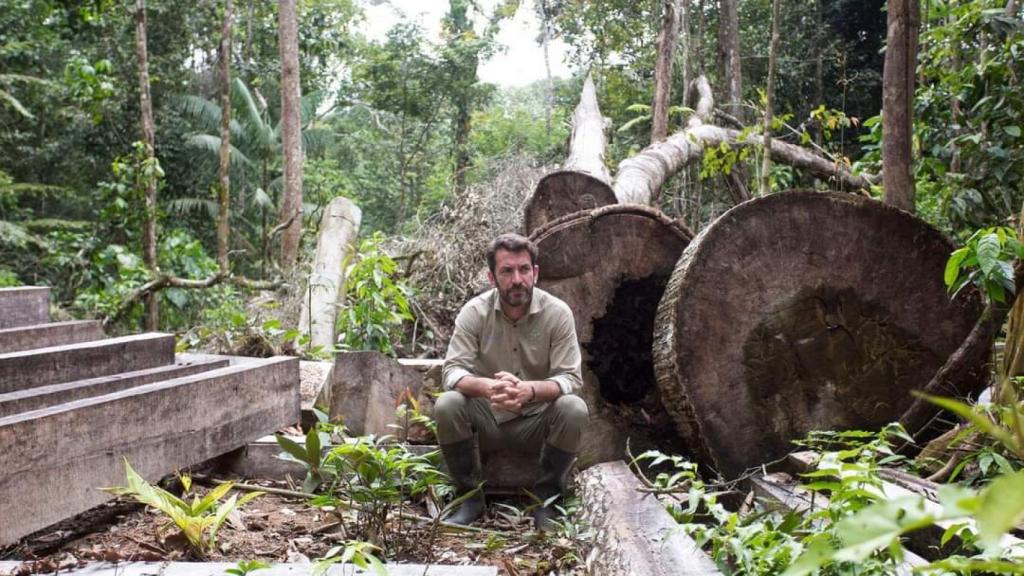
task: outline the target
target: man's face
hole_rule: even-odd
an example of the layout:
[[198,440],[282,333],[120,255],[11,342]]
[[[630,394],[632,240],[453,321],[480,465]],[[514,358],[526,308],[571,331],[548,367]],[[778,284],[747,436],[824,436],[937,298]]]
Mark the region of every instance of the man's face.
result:
[[539,274],[539,267],[532,264],[529,253],[525,250],[512,252],[499,248],[495,254],[495,271],[489,274],[492,282],[498,289],[501,301],[506,305],[512,307],[518,307],[529,304],[532,298],[533,288]]

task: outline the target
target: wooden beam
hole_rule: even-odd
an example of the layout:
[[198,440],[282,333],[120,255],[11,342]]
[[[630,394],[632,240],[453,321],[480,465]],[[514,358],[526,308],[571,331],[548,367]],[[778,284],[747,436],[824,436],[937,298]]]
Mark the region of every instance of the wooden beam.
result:
[[720,572],[710,558],[687,536],[654,495],[638,491],[639,482],[623,461],[616,461],[596,465],[582,472],[578,477],[581,490],[583,517],[597,533],[595,540],[597,551],[592,556],[591,575],[596,576],[630,574],[642,574],[646,576],[721,576]]
[[4,503],[3,520],[0,524],[0,546],[7,545],[28,534],[108,500],[111,496],[97,488],[124,484],[124,458],[146,479],[154,481],[169,473],[223,454],[299,420],[298,359],[286,357],[276,357],[161,382],[143,385],[115,393],[74,401],[33,412],[0,418],[0,488],[0,502]]
[[[66,572],[68,574],[87,574],[91,576],[151,576],[158,574],[165,576],[223,576],[228,569],[236,568],[238,564],[226,562],[121,562],[117,563],[87,562]],[[442,565],[397,564],[387,563],[385,567],[389,576],[497,576],[497,568],[493,566],[466,566]],[[305,576],[313,574],[312,564],[273,564],[259,570],[259,576]],[[360,576],[374,574],[373,570],[364,570],[350,564],[342,565],[333,565],[324,572],[324,576]],[[0,573],[6,574],[13,573],[20,567],[29,563],[14,561],[1,561],[0,566]]]
[[127,389],[139,385],[168,380],[221,368],[228,365],[228,359],[206,359],[195,362],[180,361],[176,364],[83,380],[44,386],[0,394],[0,417],[36,410],[79,399],[98,396]]
[[8,353],[98,340],[103,339],[104,335],[101,322],[92,320],[58,322],[4,329],[0,329],[0,353]]
[[86,342],[40,349],[0,354],[0,394],[46,385],[85,379],[173,364],[175,340],[173,334],[147,333],[91,342]]
[[0,329],[4,329],[30,325],[41,324],[49,322],[49,287],[15,287],[13,288],[0,288]]

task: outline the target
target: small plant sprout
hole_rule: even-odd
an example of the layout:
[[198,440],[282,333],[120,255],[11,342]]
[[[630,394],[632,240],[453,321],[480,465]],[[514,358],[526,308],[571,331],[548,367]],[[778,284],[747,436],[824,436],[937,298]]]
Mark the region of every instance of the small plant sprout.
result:
[[234,567],[226,569],[225,573],[231,576],[246,576],[255,571],[270,568],[268,563],[258,560],[242,560]]
[[103,490],[119,496],[129,496],[140,503],[153,507],[167,516],[166,527],[172,524],[178,527],[193,549],[200,557],[204,557],[215,548],[217,532],[231,512],[263,494],[262,492],[251,492],[239,498],[235,495],[222,502],[221,501],[233,487],[233,482],[222,483],[201,498],[193,493],[191,502],[186,500],[191,489],[191,478],[188,474],[179,476],[184,490],[184,497],[180,498],[161,488],[150,484],[137,473],[125,458],[127,486],[121,487],[103,488]]

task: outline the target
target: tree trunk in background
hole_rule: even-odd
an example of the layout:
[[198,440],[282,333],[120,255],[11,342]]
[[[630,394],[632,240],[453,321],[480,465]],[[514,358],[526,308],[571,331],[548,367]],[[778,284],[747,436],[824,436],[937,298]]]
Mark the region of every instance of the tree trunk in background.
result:
[[888,0],[888,32],[883,77],[883,143],[882,155],[885,202],[910,212],[915,211],[915,184],[913,178],[912,133],[912,117],[920,11],[918,0]]
[[581,210],[594,208],[614,203],[616,198],[611,186],[611,178],[605,165],[606,136],[604,131],[605,121],[598,106],[595,87],[589,74],[581,92],[580,101],[573,114],[568,156],[562,167],[541,179],[524,209],[524,227],[528,235],[550,220]]
[[335,325],[345,278],[345,260],[358,233],[361,222],[361,210],[347,198],[337,197],[332,200],[324,210],[317,245],[314,265],[301,307],[299,326],[300,333],[310,336],[309,346],[313,348],[319,347],[328,352],[335,343]]
[[690,97],[690,84],[694,69],[693,65],[692,42],[690,31],[690,0],[681,0],[680,5],[679,32],[679,39],[681,59],[683,93],[682,100],[683,105],[687,107]]
[[761,168],[759,192],[763,197],[771,192],[770,182],[771,162],[771,135],[773,115],[774,88],[780,39],[780,0],[773,0],[772,7],[772,28],[768,67],[768,75],[765,90],[766,98],[763,131],[763,154]]
[[739,29],[738,0],[720,0],[719,46],[719,53],[725,86],[723,86],[727,110],[742,121],[744,114],[741,106],[742,98],[742,74]]
[[230,223],[230,124],[232,111],[231,106],[231,70],[230,72],[232,29],[232,0],[225,0],[220,47],[220,69],[221,91],[220,100],[221,112],[219,162],[219,178],[217,232],[217,259],[220,275],[229,275],[228,255],[229,251]]
[[282,117],[283,178],[284,186],[280,223],[284,227],[281,244],[281,266],[286,269],[294,265],[298,255],[302,229],[302,207],[303,203],[302,176],[303,157],[301,127],[301,92],[299,72],[296,2],[292,0],[282,0],[279,4],[279,44],[281,59]]
[[[823,82],[824,82],[823,76],[824,72],[823,68],[824,52],[828,43],[824,32],[823,5],[823,0],[815,0],[815,16],[817,27],[814,44],[815,48],[814,61],[814,93],[812,97],[812,109],[825,103]],[[820,146],[822,145],[823,135],[820,126],[817,126],[813,129],[816,143]]]
[[657,53],[655,69],[655,90],[652,108],[652,124],[651,139],[652,143],[664,140],[668,133],[669,115],[668,111],[670,103],[673,61],[678,34],[679,22],[679,0],[662,0],[663,10],[662,23],[657,42]]
[[[135,26],[136,38],[136,52],[139,75],[139,84],[142,138],[146,148],[147,159],[151,160],[155,158],[155,127],[150,88],[146,31],[146,15],[145,0],[136,0]],[[159,274],[157,258],[157,183],[155,179],[147,176],[145,186],[145,217],[143,235],[143,248],[144,262],[152,277],[156,278]],[[152,293],[145,296],[144,328],[148,331],[158,331],[159,319],[158,294]]]
[[456,108],[454,148],[455,157],[454,190],[456,197],[460,197],[466,190],[466,175],[470,162],[468,142],[471,125],[470,100],[469,95],[463,94],[457,99]]
[[549,141],[551,136],[551,122],[554,99],[554,86],[551,71],[549,48],[550,40],[550,18],[546,0],[538,0],[537,9],[541,18],[542,32],[541,36],[545,68],[546,76],[545,111],[545,134]]

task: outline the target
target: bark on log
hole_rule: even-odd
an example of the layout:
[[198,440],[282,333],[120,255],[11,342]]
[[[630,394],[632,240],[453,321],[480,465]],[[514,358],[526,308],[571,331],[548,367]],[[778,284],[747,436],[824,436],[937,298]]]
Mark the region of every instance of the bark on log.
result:
[[655,309],[674,265],[692,236],[685,226],[648,207],[616,204],[594,210],[576,213],[551,222],[531,236],[539,248],[540,286],[567,302],[574,313],[577,333],[582,348],[584,385],[581,395],[589,406],[591,417],[580,454],[580,466],[623,458],[627,438],[631,438],[631,446],[679,449],[681,445],[668,414],[663,410],[655,387],[650,352]]
[[600,111],[592,78],[588,76],[584,84],[579,103],[574,112],[568,157],[560,170],[550,173],[541,179],[524,210],[524,228],[529,234],[551,220],[561,216],[614,203],[616,199],[611,187],[611,178],[605,163],[606,136],[604,131],[605,120]]
[[638,491],[639,481],[622,461],[595,466],[581,473],[578,480],[583,504],[581,508],[585,522],[598,533],[595,542],[596,551],[589,556],[595,561],[589,567],[593,576],[632,574],[655,576],[717,576],[721,574],[713,562],[681,528],[653,495]]
[[[704,124],[693,125],[662,142],[650,146],[634,156],[620,163],[614,185],[614,192],[619,202],[628,203],[649,204],[669,177],[676,173],[686,165],[701,158],[706,147],[717,146],[724,142],[732,146],[754,145],[755,135],[741,139],[739,130]],[[805,148],[777,140],[771,140],[771,159],[776,162],[789,165],[809,172],[821,179],[830,181],[834,180],[845,189],[859,190],[869,188],[871,183],[868,178],[854,173],[847,167],[819,155]]]
[[337,197],[329,203],[323,214],[314,264],[302,304],[299,323],[300,332],[310,336],[310,346],[328,350],[335,344],[335,323],[345,278],[344,261],[350,246],[357,237],[361,221],[361,210],[347,198]]
[[[894,420],[911,404],[910,389],[922,387],[969,333],[982,308],[976,293],[950,301],[942,281],[945,262],[953,246],[939,232],[909,214],[865,198],[835,193],[786,192],[746,202],[726,213],[694,239],[680,259],[659,307],[655,326],[654,363],[659,391],[681,434],[707,462],[730,476],[790,451],[789,441],[811,430],[878,427]],[[984,386],[983,381],[963,383],[966,389]]]

